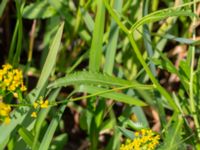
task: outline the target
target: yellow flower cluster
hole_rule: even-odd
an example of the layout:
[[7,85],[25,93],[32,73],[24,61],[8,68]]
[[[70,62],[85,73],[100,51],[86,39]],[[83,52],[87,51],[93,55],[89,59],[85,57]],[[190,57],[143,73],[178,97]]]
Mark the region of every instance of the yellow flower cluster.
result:
[[159,144],[160,136],[155,134],[152,130],[146,129],[142,129],[141,131],[137,132],[135,132],[135,136],[134,140],[131,141],[129,138],[126,142],[126,144],[122,144],[120,148],[120,150],[155,150],[156,146]]
[[[43,100],[43,97],[40,97],[38,101],[34,102],[33,105],[34,109],[37,109],[38,111],[42,108],[48,108],[49,104],[49,101],[47,100]],[[37,112],[33,111],[35,112],[32,112],[31,117],[36,118],[37,116]]]
[[18,69],[14,69],[10,64],[6,64],[2,66],[2,69],[0,69],[0,88],[5,91],[9,91],[10,92],[15,93],[14,96],[17,97],[16,91],[18,90],[16,89],[20,89],[22,91],[26,91],[26,88],[23,82],[23,78],[22,71]]
[[9,124],[10,123],[10,119],[9,115],[11,111],[11,107],[8,105],[2,102],[0,102],[0,121],[2,121],[6,124]]

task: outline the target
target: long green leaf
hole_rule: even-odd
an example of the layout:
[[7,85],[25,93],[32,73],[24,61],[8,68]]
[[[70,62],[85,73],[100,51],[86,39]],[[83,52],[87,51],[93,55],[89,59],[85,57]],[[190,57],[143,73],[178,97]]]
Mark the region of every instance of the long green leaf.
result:
[[1,18],[7,4],[8,0],[2,0],[0,6],[0,18]]
[[64,26],[64,22],[62,22],[54,38],[54,40],[53,40],[51,45],[50,48],[48,55],[42,70],[41,75],[37,84],[36,88],[40,88],[44,86],[48,79],[48,78],[50,75],[55,64],[56,60],[56,59],[60,45],[62,34]]
[[[18,131],[19,134],[26,143],[28,145],[31,147],[33,144],[33,138],[34,138],[31,132],[30,132],[25,128],[22,126],[21,127]],[[39,143],[37,143],[37,148],[39,145]]]
[[145,106],[146,104],[146,103],[136,98],[120,93],[118,93],[114,91],[109,91],[109,90],[97,87],[84,85],[81,85],[78,90],[80,92],[86,92],[92,94],[99,93],[98,95],[102,97],[103,97],[115,100],[119,102],[121,102],[133,105],[141,106]]
[[[63,30],[64,26],[64,22],[62,22],[58,30],[50,47],[50,49],[44,65],[43,68],[41,75],[37,84],[37,88],[39,89],[43,89],[44,85],[46,84],[49,77],[55,64],[57,55],[59,48],[61,40]],[[32,149],[36,149],[36,145],[40,130],[40,127],[36,126],[38,127],[36,133],[36,135],[34,139],[34,143]],[[40,120],[44,120],[44,116],[48,113],[47,112],[42,115],[41,114]],[[37,124],[41,125],[41,121],[40,121],[38,122],[37,123]]]
[[49,147],[55,131],[60,121],[62,115],[66,107],[65,105],[62,105],[58,111],[55,115],[53,119],[52,118],[51,122],[48,127],[47,131],[45,133],[45,135],[44,135],[40,145],[39,150],[48,150]]
[[146,85],[140,84],[135,81],[130,81],[115,77],[107,75],[104,75],[100,73],[96,73],[84,71],[80,72],[79,72],[68,75],[65,77],[58,79],[49,85],[48,88],[54,88],[71,85],[82,84],[88,84],[101,85],[108,86],[106,85],[115,86],[122,86],[135,85],[135,88],[146,89]]
[[[110,30],[109,40],[106,50],[106,56],[105,56],[106,58],[104,68],[104,72],[108,73],[110,75],[112,74],[115,58],[116,51],[117,47],[117,44],[119,32],[119,28],[114,20],[112,18]],[[121,0],[115,0],[114,8],[117,9],[115,10],[121,12],[122,6],[123,1]]]
[[[35,128],[35,134],[34,141],[32,145],[33,148],[38,149],[38,147],[39,147],[37,143],[38,143],[38,139],[42,125],[42,124],[44,121],[47,115],[50,110],[50,106],[49,108],[41,110],[38,115],[35,125],[34,130]],[[55,101],[56,98],[59,93],[60,89],[57,89],[53,90],[50,94],[48,98],[49,102],[51,102]]]
[[102,0],[98,0],[97,5],[97,13],[95,21],[94,29],[93,33],[92,44],[90,49],[89,70],[92,71],[99,71],[101,62],[102,48],[103,37],[104,29],[105,12],[105,9]]

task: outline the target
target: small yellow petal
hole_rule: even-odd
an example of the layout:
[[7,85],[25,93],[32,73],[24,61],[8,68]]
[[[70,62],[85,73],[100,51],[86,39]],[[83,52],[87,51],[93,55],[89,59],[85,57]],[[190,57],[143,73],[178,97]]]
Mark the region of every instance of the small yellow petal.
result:
[[6,117],[4,120],[4,122],[5,124],[9,124],[11,120],[9,117]]
[[48,108],[48,104],[49,104],[48,100],[44,100],[46,101],[42,104],[41,103],[41,108]]
[[20,89],[22,91],[26,91],[27,90],[26,86],[22,85]]
[[36,118],[37,117],[37,113],[36,112],[32,112],[31,117]]
[[18,93],[14,92],[16,93],[13,93],[13,96],[16,98],[18,98]]
[[33,106],[35,109],[38,107],[38,103],[36,102],[35,103],[34,101]]

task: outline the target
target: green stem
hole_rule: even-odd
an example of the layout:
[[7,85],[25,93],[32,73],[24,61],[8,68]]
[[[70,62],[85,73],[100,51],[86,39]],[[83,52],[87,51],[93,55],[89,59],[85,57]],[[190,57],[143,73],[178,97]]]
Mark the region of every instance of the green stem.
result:
[[147,73],[149,77],[158,90],[166,99],[168,101],[170,105],[174,110],[174,111],[178,112],[179,110],[175,103],[168,92],[162,87],[152,73],[147,64],[142,56],[142,54],[141,54],[139,49],[133,38],[133,36],[131,30],[129,31],[123,24],[118,17],[115,11],[112,9],[107,0],[104,0],[104,3],[108,11],[119,26],[127,35],[129,39],[135,53],[138,59],[142,65],[144,69]]
[[144,69],[147,73],[149,77],[153,83],[153,85],[154,83],[157,89],[168,101],[170,105],[174,110],[174,111],[178,112],[179,111],[177,106],[176,105],[174,101],[169,94],[159,83],[152,73],[144,59],[141,54],[138,47],[137,46],[137,45],[134,40],[132,35],[130,34],[128,34],[128,37],[130,41],[136,55],[138,59],[142,65]]
[[[192,57],[191,61],[190,74],[189,91],[189,95],[190,99],[189,104],[190,102],[191,110],[194,121],[197,131],[198,140],[200,140],[200,133],[199,131],[200,127],[197,115],[197,113],[195,105],[194,95],[193,91],[194,71],[194,67],[195,51],[195,46],[192,46]],[[194,17],[193,20],[193,28],[194,26],[193,33],[193,39],[194,41],[196,39],[195,28],[196,21],[196,17]],[[196,13],[196,0],[193,0],[194,3],[193,4],[194,13]]]
[[[131,88],[137,88],[137,85],[129,85],[131,86],[127,86],[116,88],[114,88],[112,89],[99,92],[85,96],[78,97],[76,98],[72,98],[65,100],[49,104],[52,105],[50,106],[61,104],[62,104],[72,101],[70,102],[75,101],[76,101],[92,97],[107,93],[120,90]],[[156,87],[153,85],[143,85],[145,86],[141,88],[143,89],[145,88],[148,89],[153,89]]]

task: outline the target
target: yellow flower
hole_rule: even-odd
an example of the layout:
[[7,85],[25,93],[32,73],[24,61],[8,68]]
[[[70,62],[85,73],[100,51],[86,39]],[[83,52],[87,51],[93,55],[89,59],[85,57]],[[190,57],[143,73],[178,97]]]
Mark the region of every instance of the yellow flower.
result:
[[38,107],[38,103],[36,102],[35,103],[34,101],[33,106],[35,109]]
[[135,135],[136,137],[140,135],[139,132],[135,132]]
[[48,108],[48,104],[49,104],[48,100],[44,100],[46,101],[41,104],[41,108]]
[[9,124],[10,122],[10,117],[9,116],[11,111],[11,107],[9,105],[2,102],[0,102],[0,117],[4,122],[5,124]]
[[41,109],[42,108],[48,108],[49,104],[48,100],[46,100],[44,101],[42,96],[40,96],[39,100],[36,100],[33,104],[34,109],[37,109],[37,111]]
[[8,105],[2,102],[0,102],[0,116],[6,117],[7,115],[8,117],[11,110],[11,107]]
[[41,105],[44,103],[44,99],[43,101],[41,96],[39,102],[40,106]]
[[36,118],[37,117],[37,113],[36,112],[32,112],[31,117]]
[[159,143],[160,136],[158,135],[154,135],[156,134],[151,131],[153,130],[145,129],[140,130],[142,131],[136,132],[135,133],[135,137],[132,141],[128,140],[127,140],[126,144],[122,144],[120,147],[120,150],[141,150],[139,149],[148,150],[155,150],[156,147]]
[[14,93],[18,89],[22,90],[20,91],[25,91],[26,89],[25,85],[24,87],[23,78],[22,71],[18,69],[14,69],[10,64],[6,64],[2,66],[2,69],[0,69],[0,88],[6,91]]
[[20,88],[21,91],[26,91],[27,89],[25,85],[24,87],[23,83]]
[[4,122],[5,124],[9,124],[11,120],[9,117],[6,117],[4,120]]
[[6,64],[2,66],[4,68],[2,69],[6,71],[12,69],[13,68],[10,64]]
[[13,96],[16,98],[18,98],[18,93],[16,92],[12,94],[14,95]]

